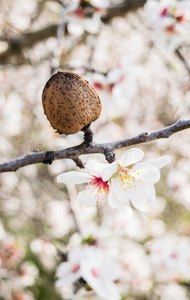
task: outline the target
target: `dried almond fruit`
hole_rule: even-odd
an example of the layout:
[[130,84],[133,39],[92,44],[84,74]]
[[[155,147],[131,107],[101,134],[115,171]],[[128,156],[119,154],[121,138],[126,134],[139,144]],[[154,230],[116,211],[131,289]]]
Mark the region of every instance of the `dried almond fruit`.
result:
[[88,81],[83,78],[79,75],[68,71],[69,72],[58,72],[49,79],[46,84],[43,90],[42,97],[42,101],[44,112],[53,128],[57,130],[60,134],[72,134],[76,133],[80,131],[98,118],[101,112],[101,103],[98,95],[94,88],[90,85]]

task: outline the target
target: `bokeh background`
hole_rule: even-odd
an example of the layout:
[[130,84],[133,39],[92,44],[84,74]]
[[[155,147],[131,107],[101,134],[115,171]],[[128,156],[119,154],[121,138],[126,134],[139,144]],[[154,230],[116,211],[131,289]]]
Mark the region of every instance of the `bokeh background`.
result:
[[[102,112],[100,118],[92,124],[95,142],[99,143],[108,142],[163,128],[181,120],[190,118],[190,30],[188,1],[97,1],[33,0],[29,1],[15,0],[0,0],[0,124],[1,128],[0,145],[0,162],[2,163],[36,150],[57,150],[80,144],[84,138],[82,133],[66,136],[55,133],[43,112],[41,101],[42,90],[49,77],[59,70],[70,70],[83,76],[95,87],[102,101]],[[172,164],[161,170],[161,180],[156,185],[157,201],[149,213],[143,213],[134,209],[132,218],[103,206],[87,208],[80,207],[76,200],[77,193],[84,186],[58,185],[55,177],[65,171],[78,170],[73,160],[59,160],[50,165],[40,164],[27,166],[15,172],[1,173],[0,181],[0,300],[102,299],[91,290],[87,292],[84,287],[74,291],[72,286],[61,289],[56,288],[56,268],[63,259],[63,254],[89,236],[94,238],[114,255],[117,262],[122,269],[122,277],[116,282],[123,299],[138,300],[188,300],[190,296],[190,149],[190,130],[185,130],[173,135],[168,139],[159,140],[136,146],[145,151],[145,161],[167,154],[172,156]],[[173,25],[158,19],[167,6],[166,2],[172,2],[176,8],[179,2],[186,7],[176,17],[173,11]],[[86,163],[92,158],[105,163],[105,157],[98,155],[84,155],[80,158]],[[116,151],[117,158],[126,149]]]

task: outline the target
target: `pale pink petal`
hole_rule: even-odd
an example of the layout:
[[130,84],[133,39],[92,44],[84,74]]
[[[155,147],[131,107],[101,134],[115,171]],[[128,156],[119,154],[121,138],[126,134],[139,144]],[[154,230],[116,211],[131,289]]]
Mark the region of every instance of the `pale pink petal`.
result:
[[136,181],[140,180],[143,183],[153,183],[153,184],[159,181],[160,177],[160,173],[158,169],[153,165],[149,163],[142,162],[138,162],[140,163],[135,164],[128,173],[129,175],[134,176]]
[[123,167],[126,167],[134,164],[138,162],[143,158],[144,154],[145,153],[141,150],[137,148],[133,148],[128,150],[118,159],[118,163]]
[[109,165],[107,165],[107,166],[104,170],[102,174],[102,177],[103,181],[108,181],[117,171],[118,162],[116,161],[114,162]]
[[81,172],[72,171],[70,172],[66,172],[57,176],[57,182],[60,183],[69,183],[78,184],[87,183],[91,181],[92,181],[92,176],[89,175],[85,173]]
[[168,155],[164,155],[166,156],[162,156],[150,162],[152,164],[159,169],[160,169],[166,165],[171,163],[171,161],[172,157]]

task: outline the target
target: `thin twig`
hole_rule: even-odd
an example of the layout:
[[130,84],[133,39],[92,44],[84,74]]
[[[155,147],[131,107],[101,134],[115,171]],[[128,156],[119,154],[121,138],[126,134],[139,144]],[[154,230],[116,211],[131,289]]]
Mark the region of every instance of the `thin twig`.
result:
[[48,151],[38,152],[34,152],[2,164],[0,164],[0,173],[6,172],[15,171],[22,167],[33,164],[53,162],[54,160],[63,159],[69,158],[79,162],[78,157],[83,154],[101,153],[105,155],[105,152],[113,151],[119,149],[131,146],[137,144],[148,142],[159,139],[163,138],[167,138],[177,132],[190,128],[190,120],[183,120],[185,121],[180,121],[168,127],[153,132],[147,133],[148,132],[143,133],[131,138],[127,138],[110,143],[94,144],[96,143],[87,144],[84,142],[77,146],[61,150]]
[[182,54],[180,50],[180,48],[179,48],[175,50],[175,52],[178,57],[184,65],[190,77],[190,67],[184,56]]

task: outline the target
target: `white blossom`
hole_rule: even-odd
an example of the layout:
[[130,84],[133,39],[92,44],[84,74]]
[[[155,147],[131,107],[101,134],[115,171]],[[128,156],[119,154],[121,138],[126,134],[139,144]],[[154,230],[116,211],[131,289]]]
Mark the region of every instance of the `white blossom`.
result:
[[62,263],[58,266],[56,275],[59,278],[56,283],[56,287],[60,287],[74,283],[78,279],[82,277],[93,290],[103,299],[107,299],[120,300],[120,295],[116,286],[113,281],[119,278],[120,274],[120,270],[118,266],[112,261],[106,255],[104,251],[98,248],[94,247],[83,246],[72,248],[69,252],[68,257],[68,261]]

